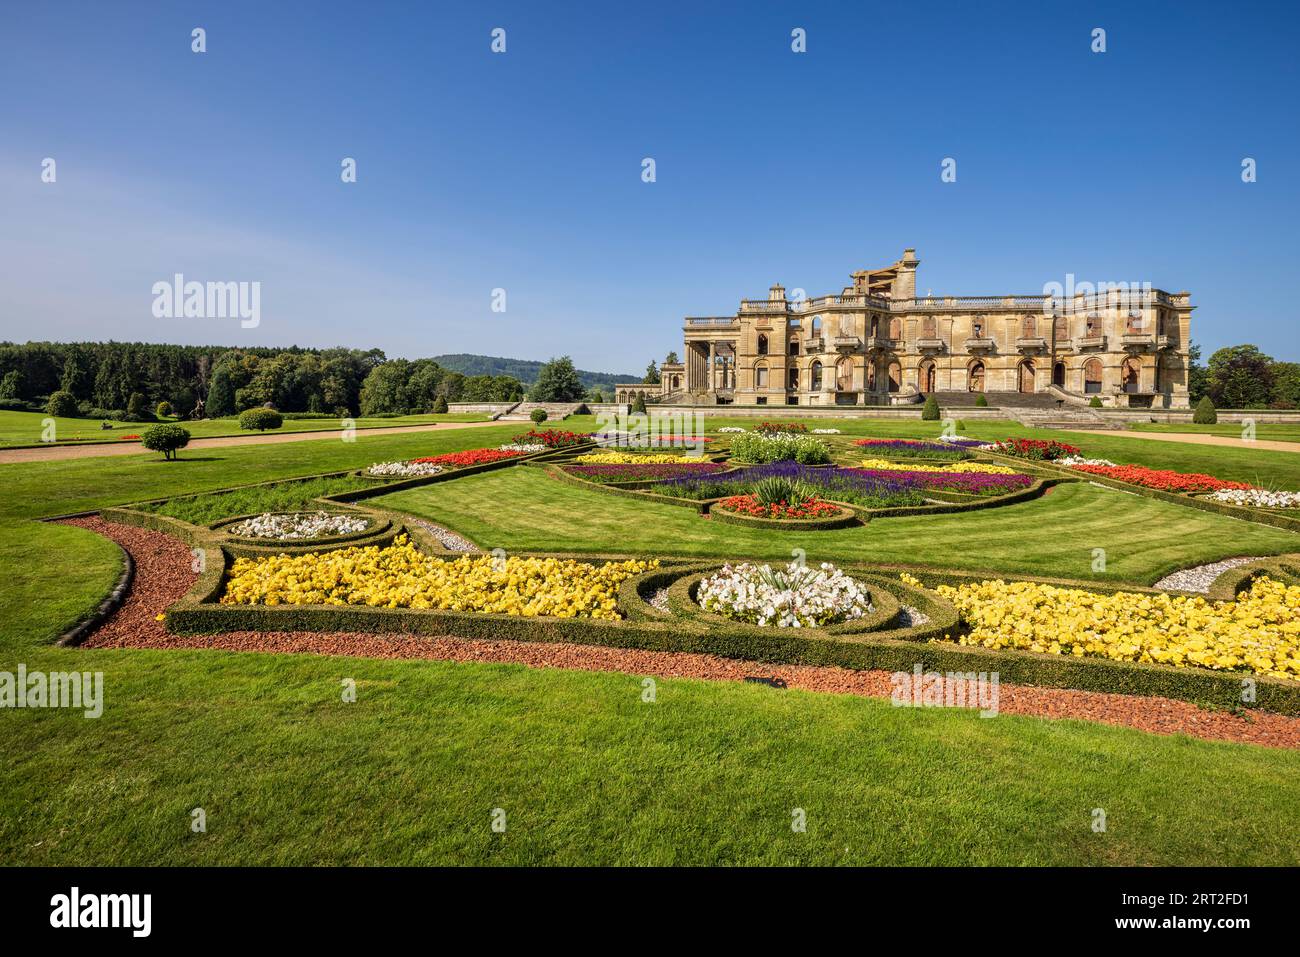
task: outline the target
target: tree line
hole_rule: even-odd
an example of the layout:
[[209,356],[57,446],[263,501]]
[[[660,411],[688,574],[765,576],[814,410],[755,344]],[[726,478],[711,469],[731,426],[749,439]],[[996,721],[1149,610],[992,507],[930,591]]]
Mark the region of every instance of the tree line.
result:
[[232,416],[246,409],[268,405],[280,411],[348,416],[428,413],[442,402],[504,402],[521,400],[525,389],[514,376],[467,375],[443,368],[431,359],[387,359],[381,350],[190,346],[108,342],[96,343],[0,342],[0,408],[42,408],[54,392],[69,392],[80,414],[104,418],[132,407],[154,407],[164,402],[184,418],[200,408],[206,417]]
[[1227,347],[1215,351],[1205,365],[1200,362],[1200,347],[1193,343],[1190,350],[1191,356],[1189,395],[1193,404],[1208,396],[1217,409],[1300,409],[1300,363],[1274,360],[1253,345],[1246,344]]

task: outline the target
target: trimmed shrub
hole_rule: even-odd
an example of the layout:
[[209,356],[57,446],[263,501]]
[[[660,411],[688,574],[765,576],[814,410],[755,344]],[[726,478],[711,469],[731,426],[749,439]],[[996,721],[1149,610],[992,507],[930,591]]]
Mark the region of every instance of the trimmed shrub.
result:
[[170,402],[164,400],[159,402],[155,410],[156,416],[160,418],[173,416],[173,408]]
[[47,402],[45,410],[48,415],[56,417],[69,418],[77,416],[79,411],[75,397],[69,392],[60,390],[51,394]]
[[9,411],[26,411],[28,407],[26,402],[19,398],[0,398],[0,410]]
[[645,398],[643,394],[638,391],[631,407],[631,412],[636,413],[645,414],[647,410]]
[[546,410],[542,408],[534,408],[529,415],[532,422],[539,425],[548,419],[548,414]]
[[270,409],[260,408],[252,408],[246,410],[239,415],[239,427],[244,430],[253,430],[262,431],[281,428],[283,422],[283,418],[280,413]]
[[930,394],[926,399],[922,411],[921,419],[927,421],[938,421],[940,418],[940,408],[936,395]]
[[1217,411],[1210,397],[1206,396],[1201,399],[1196,408],[1193,415],[1193,423],[1198,424],[1217,424]]
[[177,450],[186,446],[190,440],[190,431],[178,425],[168,423],[155,426],[145,431],[140,439],[145,448],[163,453],[165,459],[171,460],[175,459]]
[[988,402],[986,397],[983,393],[979,393],[975,400],[975,406],[980,407],[988,407]]
[[1089,402],[1089,406],[1092,408],[1102,408],[1103,404],[1100,397],[1094,395]]
[[435,414],[447,414],[449,411],[448,401],[445,395],[439,395],[435,401],[432,412]]
[[131,393],[126,409],[126,413],[130,421],[152,421],[154,416],[147,406],[147,398],[141,393]]

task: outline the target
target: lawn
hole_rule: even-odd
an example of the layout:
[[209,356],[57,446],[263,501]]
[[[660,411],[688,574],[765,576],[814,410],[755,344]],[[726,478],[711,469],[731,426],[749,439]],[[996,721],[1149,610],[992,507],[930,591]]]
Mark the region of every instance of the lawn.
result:
[[[159,422],[111,422],[112,430],[101,429],[101,419],[61,418],[54,419],[57,444],[71,444],[90,442],[121,441],[120,436],[141,433]],[[44,413],[3,410],[0,414],[0,448],[42,444],[46,418]],[[357,418],[354,426],[360,429],[432,424],[439,422],[488,421],[488,416],[476,413],[451,413],[375,418]],[[196,438],[257,434],[239,428],[237,417],[178,422]],[[278,433],[337,431],[341,429],[340,419],[332,417],[327,419],[286,419],[280,429],[271,431]],[[170,418],[161,421],[177,422]]]
[[[1240,555],[1262,555],[1300,551],[1300,534],[1079,482],[1064,483],[1031,502],[955,515],[878,519],[863,527],[782,535],[734,526],[720,527],[687,508],[618,496],[557,481],[538,468],[512,468],[390,494],[370,503],[434,520],[469,536],[484,548],[761,558],[788,558],[793,547],[805,548],[809,562],[859,560],[1150,583],[1171,570]],[[1107,550],[1107,572],[1094,575],[1091,570],[1094,548]]]
[[[659,679],[656,703],[642,704],[639,676],[489,665],[218,652],[61,649],[49,643],[100,600],[121,572],[117,546],[83,530],[19,519],[368,465],[372,462],[498,444],[523,428],[508,426],[197,451],[172,464],[147,456],[0,466],[0,561],[8,577],[0,599],[0,669],[103,671],[106,711],[95,721],[66,711],[0,709],[7,760],[0,767],[0,860],[13,864],[614,864],[807,863],[998,864],[1300,864],[1298,753],[1159,736],[1094,724],[958,711],[894,709],[885,701],[678,679]],[[849,556],[1086,575],[1093,546],[1109,549],[1111,575],[1149,580],[1165,565],[1298,548],[1297,535],[1074,483],[1037,502],[948,518],[882,520],[855,531],[798,536],[812,558]],[[664,554],[718,553],[709,524],[684,508],[652,505],[567,486],[532,468],[515,467],[387,497],[505,548],[662,548]],[[725,530],[737,549],[784,558],[794,539],[766,542],[733,525]],[[499,806],[508,814],[505,834],[491,831],[489,814]],[[189,830],[194,807],[207,811],[207,834]],[[340,701],[342,678],[357,680],[358,701]],[[807,812],[807,833],[790,830],[793,808]],[[933,434],[918,421],[905,433],[873,428],[861,434]],[[1098,806],[1108,814],[1106,834],[1090,830]],[[1209,471],[1214,450],[1192,447]]]
[[[1136,423],[1129,426],[1130,431],[1214,435],[1235,438],[1242,438],[1244,424],[1237,422],[1225,422],[1208,425],[1173,423]],[[1255,428],[1255,437],[1259,439],[1300,443],[1300,420],[1292,423],[1256,423]]]

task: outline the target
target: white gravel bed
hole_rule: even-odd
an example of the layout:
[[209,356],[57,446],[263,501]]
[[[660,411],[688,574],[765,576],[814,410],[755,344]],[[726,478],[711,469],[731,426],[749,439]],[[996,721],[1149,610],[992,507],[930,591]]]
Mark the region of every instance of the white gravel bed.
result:
[[419,520],[408,520],[408,524],[420,527],[428,531],[446,548],[450,551],[467,553],[472,552],[477,552],[478,548],[472,542],[441,526],[430,522]]
[[1177,590],[1200,593],[1208,593],[1210,587],[1217,577],[1225,571],[1259,560],[1259,557],[1240,557],[1177,571],[1157,581],[1153,587],[1164,590]]

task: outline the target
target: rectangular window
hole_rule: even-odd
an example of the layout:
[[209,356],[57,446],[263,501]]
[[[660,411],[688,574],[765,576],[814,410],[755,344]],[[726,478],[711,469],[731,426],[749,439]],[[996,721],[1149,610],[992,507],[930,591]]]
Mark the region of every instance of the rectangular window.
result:
[[767,385],[767,370],[765,367],[761,367],[756,370],[756,388],[765,388]]
[[761,405],[767,405],[767,396],[759,396],[756,400],[756,404]]

